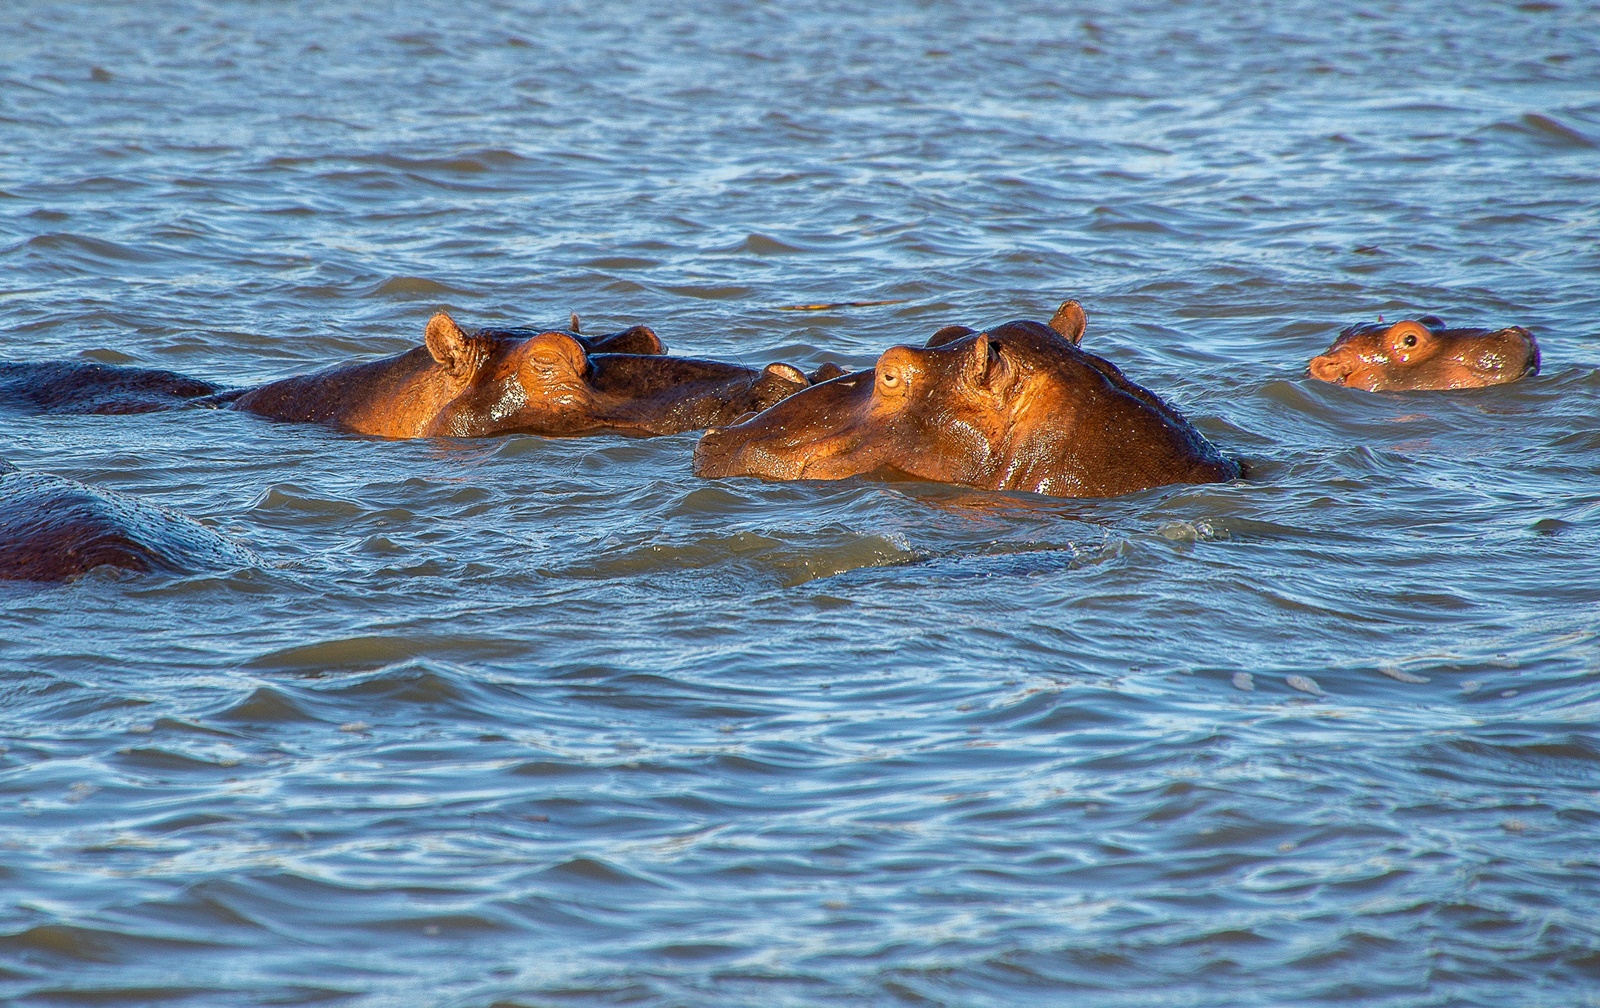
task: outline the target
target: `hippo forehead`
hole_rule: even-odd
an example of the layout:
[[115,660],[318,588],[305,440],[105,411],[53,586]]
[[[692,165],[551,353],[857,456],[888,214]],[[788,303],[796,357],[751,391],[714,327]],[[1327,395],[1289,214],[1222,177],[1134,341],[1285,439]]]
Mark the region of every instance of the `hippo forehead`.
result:
[[919,358],[952,363],[969,359],[975,352],[974,347],[982,340],[999,349],[1009,364],[1033,373],[1047,374],[1069,379],[1096,371],[1087,361],[1089,355],[1048,327],[1029,320],[1019,320],[1006,323],[931,347],[914,351]]
[[1353,344],[1370,344],[1381,339],[1396,323],[1384,322],[1373,322],[1351,325],[1340,332],[1327,352],[1331,352]]

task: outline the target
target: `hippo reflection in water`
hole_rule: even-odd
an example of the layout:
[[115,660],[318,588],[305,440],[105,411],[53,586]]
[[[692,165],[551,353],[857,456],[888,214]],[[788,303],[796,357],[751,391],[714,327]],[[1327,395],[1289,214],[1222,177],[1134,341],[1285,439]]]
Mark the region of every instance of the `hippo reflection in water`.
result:
[[883,469],[931,480],[1068,497],[1108,497],[1168,484],[1225,481],[1240,476],[1239,464],[1224,457],[1171,406],[1125,377],[1114,365],[1077,347],[1086,321],[1080,305],[1069,300],[1048,324],[1015,320],[982,332],[962,327],[942,328],[923,349],[895,346],[880,356],[873,370],[835,379],[798,393],[746,422],[704,434],[695,452],[695,473],[704,477],[750,475],[773,479],[836,479]]
[[1404,391],[1472,388],[1507,383],[1539,371],[1539,350],[1533,335],[1518,325],[1493,331],[1477,328],[1449,329],[1437,316],[1425,316],[1420,319],[1352,326],[1341,332],[1331,348],[1309,361],[1309,375],[1319,380],[1370,391]]
[[812,383],[798,368],[776,363],[759,370],[715,361],[670,357],[654,332],[642,326],[594,339],[573,332],[491,328],[468,334],[442,311],[428,322],[423,346],[391,357],[284,379],[254,389],[219,391],[216,386],[170,372],[69,362],[0,365],[0,404],[40,412],[139,412],[197,406],[232,408],[280,420],[328,422],[358,433],[393,438],[441,436],[475,437],[511,433],[569,436],[608,431],[643,436],[668,434],[725,424],[767,407]]
[[138,571],[197,572],[259,565],[261,558],[189,518],[115,491],[103,490],[57,476],[22,472],[0,459],[0,580],[62,581],[103,565]]

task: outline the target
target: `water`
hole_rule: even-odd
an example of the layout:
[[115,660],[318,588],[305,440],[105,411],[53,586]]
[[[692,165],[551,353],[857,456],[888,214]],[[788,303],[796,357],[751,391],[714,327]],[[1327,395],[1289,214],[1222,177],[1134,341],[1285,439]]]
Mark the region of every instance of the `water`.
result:
[[[413,345],[437,307],[472,325],[651,324],[676,351],[737,361],[863,364],[942,325],[1045,317],[1069,295],[1089,309],[1087,346],[1170,398],[1253,471],[1245,482],[1077,502],[897,481],[782,485],[691,476],[693,438],[386,442],[228,413],[4,420],[0,456],[193,514],[269,558],[265,567],[188,578],[96,572],[68,586],[0,586],[0,1000],[19,1005],[522,1007],[573,1005],[1600,1005],[1599,481],[1600,27],[1593,4],[1330,3],[990,5],[490,4],[14,3],[0,47],[0,307],[12,360],[83,357],[252,383]],[[1509,387],[1455,394],[1373,395],[1308,382],[1303,367],[1347,323],[1428,312],[1457,325],[1528,325],[1544,348],[1544,373]],[[898,304],[797,314],[782,306],[878,299]]]

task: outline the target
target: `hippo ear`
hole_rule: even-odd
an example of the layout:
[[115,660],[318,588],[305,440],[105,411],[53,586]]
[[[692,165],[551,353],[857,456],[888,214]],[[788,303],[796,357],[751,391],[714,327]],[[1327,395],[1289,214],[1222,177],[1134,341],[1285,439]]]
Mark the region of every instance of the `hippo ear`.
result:
[[475,363],[469,338],[447,313],[440,311],[431,318],[425,330],[425,344],[435,361],[445,366],[453,374],[461,376]]
[[1086,314],[1077,300],[1067,300],[1058,309],[1049,322],[1049,327],[1075,346],[1079,344],[1086,327]]
[[570,320],[570,331],[575,334],[581,334],[581,320],[579,315],[575,311],[569,312]]
[[1005,357],[1002,344],[987,333],[980,333],[969,351],[968,372],[976,385],[996,395],[1005,396],[1010,391],[1015,375],[1012,367]]
[[813,371],[808,377],[811,384],[819,384],[842,376],[847,373],[840,365],[828,361]]
[[977,330],[961,325],[950,325],[937,330],[928,340],[924,347],[931,348],[941,346],[973,334]]
[[784,363],[771,363],[764,368],[762,374],[764,378],[776,378],[803,386],[811,384],[804,373],[794,366]]
[[1419,323],[1431,330],[1437,331],[1441,331],[1445,329],[1446,325],[1442,319],[1434,315],[1425,315],[1416,320]]
[[621,353],[637,355],[663,355],[667,353],[667,347],[649,327],[638,325],[621,332],[598,337],[585,337],[581,339],[591,353]]

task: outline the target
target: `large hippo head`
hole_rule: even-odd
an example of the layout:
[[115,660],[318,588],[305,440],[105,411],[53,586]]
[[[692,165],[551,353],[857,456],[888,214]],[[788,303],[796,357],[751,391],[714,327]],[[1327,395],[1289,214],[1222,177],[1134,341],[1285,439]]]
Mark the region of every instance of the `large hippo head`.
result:
[[[810,383],[798,369],[780,363],[758,370],[727,363],[664,356],[656,335],[642,326],[598,339],[570,332],[491,328],[468,334],[442,311],[428,322],[423,346],[391,358],[286,379],[246,392],[231,403],[233,408],[285,420],[328,421],[360,433],[399,438],[430,436],[475,437],[519,432],[555,436],[577,435],[606,430],[639,435],[666,434],[727,423],[771,405]],[[633,352],[609,352],[621,346]]]
[[1049,324],[1015,320],[982,332],[954,326],[939,330],[925,347],[896,346],[883,353],[872,370],[833,379],[796,394],[746,422],[704,434],[695,452],[695,472],[704,477],[751,475],[772,479],[836,479],[880,469],[987,489],[1014,489],[1068,497],[1110,497],[1164,484],[1221,481],[1239,476],[1238,464],[1221,456],[1178,412],[1122,375],[1114,365],[1078,348],[1084,314],[1072,301]]
[[1330,348],[1309,362],[1309,375],[1319,380],[1370,391],[1401,391],[1473,388],[1510,382],[1538,372],[1539,352],[1536,341],[1526,328],[1515,326],[1492,331],[1478,328],[1450,329],[1436,316],[1425,316],[1419,319],[1353,326],[1343,330]]

